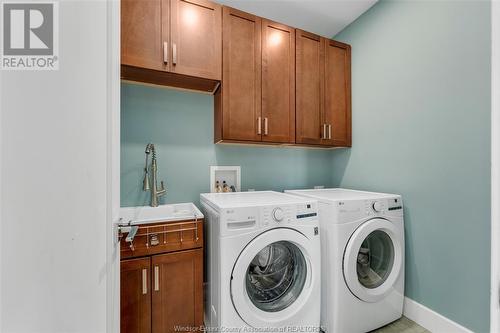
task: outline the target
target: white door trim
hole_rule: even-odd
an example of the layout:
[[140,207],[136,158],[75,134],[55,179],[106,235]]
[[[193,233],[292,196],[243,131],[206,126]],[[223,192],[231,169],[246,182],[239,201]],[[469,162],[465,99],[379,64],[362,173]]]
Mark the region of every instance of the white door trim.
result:
[[108,0],[106,9],[107,21],[107,49],[105,50],[107,59],[107,139],[106,145],[107,155],[106,178],[107,196],[106,200],[107,216],[106,238],[107,242],[106,253],[107,257],[106,278],[107,289],[106,302],[106,333],[120,333],[120,298],[119,251],[116,242],[116,223],[119,217],[120,199],[120,0]]
[[491,81],[492,108],[491,119],[491,287],[490,310],[490,328],[491,332],[500,332],[500,313],[499,298],[500,292],[499,288],[500,282],[500,1],[494,0],[492,2],[491,15],[492,33],[491,68],[492,72]]

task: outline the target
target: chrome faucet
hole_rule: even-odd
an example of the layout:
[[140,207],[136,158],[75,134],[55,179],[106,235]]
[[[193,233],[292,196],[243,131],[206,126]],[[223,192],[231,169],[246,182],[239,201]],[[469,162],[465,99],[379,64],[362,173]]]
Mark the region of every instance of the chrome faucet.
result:
[[[161,183],[160,189],[158,189],[157,178],[157,167],[156,152],[154,144],[150,143],[146,146],[145,152],[146,156],[145,161],[144,173],[143,186],[143,191],[151,191],[151,197],[150,204],[153,208],[158,206],[159,197],[165,195],[166,191],[163,180]],[[151,166],[149,171],[148,164],[149,154],[152,154]],[[151,174],[151,180],[150,177],[150,172]],[[150,188],[150,183],[152,184]]]

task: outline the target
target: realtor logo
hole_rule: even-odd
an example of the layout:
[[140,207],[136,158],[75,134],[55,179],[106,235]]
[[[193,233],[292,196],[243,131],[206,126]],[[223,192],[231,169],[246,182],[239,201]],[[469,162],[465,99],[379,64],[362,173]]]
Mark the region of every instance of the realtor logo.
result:
[[2,9],[3,29],[2,58],[0,64],[0,68],[6,70],[58,70],[58,3],[54,2],[46,3],[37,2],[31,3],[18,3],[2,3]]

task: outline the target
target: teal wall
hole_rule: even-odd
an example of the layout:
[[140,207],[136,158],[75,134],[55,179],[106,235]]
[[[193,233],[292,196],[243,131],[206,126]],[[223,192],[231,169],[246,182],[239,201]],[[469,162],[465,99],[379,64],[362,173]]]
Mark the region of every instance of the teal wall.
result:
[[489,332],[490,239],[490,3],[485,1],[382,1],[335,37],[352,45],[353,115],[353,149],[333,152],[333,185],[371,190],[401,193],[405,202],[406,244],[406,293],[408,297],[477,332]]
[[257,190],[272,189],[281,191],[285,189],[311,187],[317,185],[331,186],[331,151],[315,149],[235,146],[213,144],[213,96],[167,89],[122,83],[121,97],[121,206],[131,206],[148,204],[147,194],[141,190],[144,164],[144,147],[149,142],[155,143],[158,152],[159,174],[160,179],[164,179],[169,192],[163,200],[167,203],[190,202],[198,202],[200,193],[209,192],[209,165],[241,165],[242,190],[250,188]]

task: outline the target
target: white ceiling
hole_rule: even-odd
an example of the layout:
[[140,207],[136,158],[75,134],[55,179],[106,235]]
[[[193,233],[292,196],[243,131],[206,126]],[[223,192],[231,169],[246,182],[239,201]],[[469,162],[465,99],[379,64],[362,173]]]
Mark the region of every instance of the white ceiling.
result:
[[216,0],[217,2],[263,17],[327,37],[333,37],[362,14],[375,4],[378,0],[281,0],[265,1],[267,0]]

